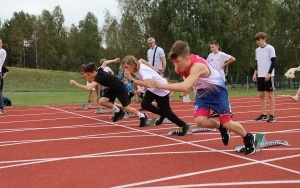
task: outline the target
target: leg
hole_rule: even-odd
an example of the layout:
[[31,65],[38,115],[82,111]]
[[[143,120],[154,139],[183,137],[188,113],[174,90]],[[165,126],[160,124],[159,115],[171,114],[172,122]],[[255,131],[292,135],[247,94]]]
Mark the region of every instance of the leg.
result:
[[155,99],[156,100],[159,110],[160,110],[160,114],[162,114],[162,115],[158,121],[157,120],[156,125],[160,125],[163,121],[164,118],[168,118],[171,122],[175,123],[176,125],[180,127],[183,127],[187,124],[183,121],[172,111],[170,106],[169,95],[163,96],[165,97],[157,96],[156,94]]
[[276,115],[274,114],[275,112],[275,102],[274,91],[269,91],[268,94],[268,96],[270,100],[270,115]]
[[267,115],[266,107],[265,96],[265,92],[264,91],[260,91],[259,94],[260,101],[262,110],[262,114]]
[[161,116],[164,115],[160,112],[162,111],[157,107],[152,104],[152,102],[153,102],[155,98],[155,94],[147,90],[145,93],[141,103],[141,107],[146,110],[155,114],[157,114]]

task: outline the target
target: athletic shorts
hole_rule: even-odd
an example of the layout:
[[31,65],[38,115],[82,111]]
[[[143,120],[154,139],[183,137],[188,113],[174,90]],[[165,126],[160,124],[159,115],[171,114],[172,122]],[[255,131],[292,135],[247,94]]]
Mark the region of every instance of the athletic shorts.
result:
[[273,76],[271,76],[269,80],[270,81],[265,81],[265,77],[258,77],[257,80],[257,90],[260,91],[274,91],[275,89],[275,77]]
[[120,88],[119,90],[114,90],[109,88],[105,88],[108,90],[104,93],[103,97],[109,98],[109,101],[113,103],[114,103],[116,98],[117,98],[122,105],[124,107],[128,106],[130,103],[129,96],[128,98],[128,93],[124,84],[124,88]]
[[219,115],[219,119],[221,123],[227,122],[231,120],[230,114],[229,101],[228,96],[228,92],[226,88],[219,86],[213,86],[212,88],[208,88],[198,89],[196,92],[196,94],[194,106],[194,118],[196,118],[200,116],[205,116],[210,117],[210,110],[214,111]]

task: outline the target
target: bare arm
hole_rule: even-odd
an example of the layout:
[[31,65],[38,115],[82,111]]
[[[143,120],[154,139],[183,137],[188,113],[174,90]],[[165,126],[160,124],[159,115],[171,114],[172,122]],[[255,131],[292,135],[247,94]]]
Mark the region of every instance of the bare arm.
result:
[[70,80],[70,84],[79,88],[85,90],[89,91],[98,85],[98,83],[93,81],[94,82],[92,82],[87,86],[88,85],[83,85],[78,83],[74,80]]
[[166,59],[164,55],[162,58],[161,56],[162,66],[162,71],[164,74],[166,67]]
[[152,79],[150,83],[148,82],[147,81],[148,87],[150,86],[165,89],[173,91],[185,92],[190,91],[190,90],[199,77],[200,76],[206,77],[209,76],[210,72],[210,71],[206,65],[202,64],[194,64],[192,68],[190,70],[190,75],[183,80],[185,81],[182,82],[170,84],[165,84],[159,83],[153,80]]
[[101,66],[102,69],[104,69],[108,64],[113,63],[118,63],[120,60],[120,58],[116,58],[112,60],[107,60],[103,61],[102,65]]
[[9,73],[10,72],[5,72],[2,77],[3,78],[5,78]]
[[157,68],[153,66],[148,62],[145,60],[141,58],[140,60],[139,58],[139,62],[146,65],[151,68],[157,72],[159,70]]
[[225,61],[224,65],[220,68],[223,69],[228,65],[236,61],[236,60],[232,55],[229,60],[226,62]]

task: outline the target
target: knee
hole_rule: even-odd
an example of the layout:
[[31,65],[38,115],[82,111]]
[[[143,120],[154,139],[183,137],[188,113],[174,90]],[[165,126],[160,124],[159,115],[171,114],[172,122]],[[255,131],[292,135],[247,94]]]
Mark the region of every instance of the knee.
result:
[[200,116],[202,117],[197,117],[195,120],[196,125],[200,125],[198,126],[204,125],[204,123],[208,118],[204,116]]
[[144,109],[148,109],[149,104],[143,100],[141,103],[141,107]]

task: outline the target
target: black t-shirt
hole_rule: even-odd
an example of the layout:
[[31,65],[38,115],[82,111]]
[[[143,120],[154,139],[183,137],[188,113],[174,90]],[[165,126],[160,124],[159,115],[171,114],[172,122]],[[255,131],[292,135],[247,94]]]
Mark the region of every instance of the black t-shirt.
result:
[[98,72],[94,80],[96,82],[102,85],[103,86],[108,87],[110,89],[117,90],[124,89],[125,85],[119,78],[108,73],[104,71],[103,70],[100,66],[98,69]]

